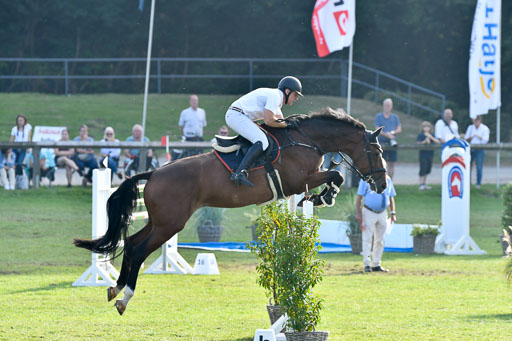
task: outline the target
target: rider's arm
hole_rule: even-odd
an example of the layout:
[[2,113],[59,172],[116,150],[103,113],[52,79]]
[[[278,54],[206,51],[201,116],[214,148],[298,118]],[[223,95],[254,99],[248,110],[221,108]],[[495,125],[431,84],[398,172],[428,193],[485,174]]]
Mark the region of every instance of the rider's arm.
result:
[[264,116],[264,123],[269,126],[272,127],[281,128],[285,128],[287,125],[287,123],[283,121],[279,122],[278,123],[277,119],[282,119],[282,113],[281,115],[277,115],[275,114],[271,111],[267,109],[265,109]]

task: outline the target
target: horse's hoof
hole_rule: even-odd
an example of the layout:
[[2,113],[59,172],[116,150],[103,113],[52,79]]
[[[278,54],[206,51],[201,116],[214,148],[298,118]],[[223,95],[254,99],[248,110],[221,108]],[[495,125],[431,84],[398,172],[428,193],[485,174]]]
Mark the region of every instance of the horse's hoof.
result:
[[107,288],[107,297],[109,302],[117,296],[117,294],[115,290],[115,287],[111,287]]
[[119,314],[122,315],[123,315],[124,311],[125,311],[126,307],[122,301],[123,300],[117,300],[115,304],[115,308],[116,307]]

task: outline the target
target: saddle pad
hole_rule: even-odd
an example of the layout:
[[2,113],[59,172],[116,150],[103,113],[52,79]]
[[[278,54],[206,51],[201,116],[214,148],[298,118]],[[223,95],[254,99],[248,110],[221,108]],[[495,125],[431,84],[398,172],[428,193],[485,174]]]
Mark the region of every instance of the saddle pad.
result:
[[[233,152],[227,153],[223,153],[216,150],[213,151],[217,157],[228,170],[230,172],[234,172],[238,167],[243,159],[244,153],[242,153],[242,149]],[[270,145],[272,149],[269,155],[270,155],[269,159],[272,160],[272,164],[276,162],[280,158],[280,153],[279,144],[277,140],[274,136],[267,132],[265,133],[275,142]],[[266,161],[264,156],[269,154],[265,151],[256,161],[251,169],[252,170],[263,168]]]

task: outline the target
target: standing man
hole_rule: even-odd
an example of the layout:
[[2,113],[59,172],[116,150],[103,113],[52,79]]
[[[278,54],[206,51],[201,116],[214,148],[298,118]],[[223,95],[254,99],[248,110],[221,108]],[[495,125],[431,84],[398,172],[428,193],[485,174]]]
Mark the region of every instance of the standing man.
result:
[[[393,103],[391,98],[386,98],[383,102],[383,112],[377,114],[375,120],[375,128],[382,127],[384,128],[378,137],[380,144],[394,147],[397,145],[396,138],[397,134],[401,133],[402,130],[399,117],[396,114],[392,113]],[[394,171],[394,165],[397,160],[397,150],[385,150],[382,155],[386,161],[388,166],[387,167],[389,176],[393,179]]]
[[454,138],[459,138],[458,126],[457,122],[453,120],[453,113],[451,109],[448,108],[444,110],[443,117],[436,122],[435,127],[435,137],[441,140],[442,145],[443,144],[450,140]]
[[[383,193],[379,194],[370,189],[370,185],[364,181],[360,180],[357,194],[356,205],[356,218],[360,223],[362,231],[362,244],[364,268],[364,272],[388,272],[389,270],[381,267],[381,260],[384,249],[384,236],[387,226],[387,208],[389,208],[391,220],[392,224],[396,222],[396,214],[394,197],[396,194],[391,178],[387,176],[387,187]],[[372,235],[374,240],[373,247],[373,266],[370,266],[372,260],[370,253],[372,246]],[[361,211],[361,202],[364,197],[364,204]]]
[[181,133],[186,139],[188,141],[203,141],[203,127],[207,126],[205,111],[201,108],[198,107],[199,100],[197,95],[194,94],[190,96],[189,103],[190,107],[182,111],[180,115],[179,121],[179,125]]
[[[482,123],[482,116],[478,116],[472,120],[473,124],[468,126],[465,135],[465,139],[473,145],[478,144],[488,144],[490,131],[486,125]],[[476,188],[480,188],[481,184],[482,177],[483,171],[483,164],[485,156],[485,149],[471,149],[471,168],[473,167],[473,163],[476,163],[477,175],[477,183]]]

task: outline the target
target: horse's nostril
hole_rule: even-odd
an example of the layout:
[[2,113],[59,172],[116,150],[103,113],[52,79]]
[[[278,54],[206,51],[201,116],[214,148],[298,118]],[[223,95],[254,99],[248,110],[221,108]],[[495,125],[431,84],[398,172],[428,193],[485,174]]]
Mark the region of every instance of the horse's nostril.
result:
[[386,188],[386,183],[382,183],[381,188],[384,189]]

